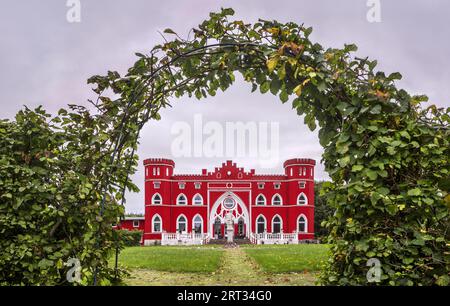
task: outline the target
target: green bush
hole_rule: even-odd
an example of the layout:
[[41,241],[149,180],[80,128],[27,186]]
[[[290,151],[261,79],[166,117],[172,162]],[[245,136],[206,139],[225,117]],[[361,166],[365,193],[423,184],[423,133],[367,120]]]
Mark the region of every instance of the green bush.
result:
[[141,240],[143,232],[139,230],[135,230],[129,231],[131,230],[117,230],[117,232],[119,239],[123,242],[124,246],[140,246],[141,244]]
[[16,114],[15,121],[1,120],[0,126],[0,285],[71,285],[66,276],[72,266],[68,265],[70,258],[77,258],[81,266],[81,284],[88,285],[93,284],[95,271],[97,271],[97,284],[109,284],[116,276],[113,270],[109,268],[107,262],[111,251],[115,246],[111,226],[124,212],[123,207],[117,199],[116,189],[110,188],[102,207],[102,195],[100,186],[106,182],[101,179],[107,172],[111,182],[118,181],[120,172],[109,174],[107,170],[109,157],[106,152],[99,151],[101,139],[98,139],[100,127],[95,127],[93,119],[88,113],[83,111],[71,113],[62,110],[59,116],[53,118],[40,108],[33,111],[26,109]]

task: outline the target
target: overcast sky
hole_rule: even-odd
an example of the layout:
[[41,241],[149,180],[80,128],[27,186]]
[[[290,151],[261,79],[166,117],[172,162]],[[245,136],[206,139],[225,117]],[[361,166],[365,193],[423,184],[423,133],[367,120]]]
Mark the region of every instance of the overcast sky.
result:
[[[85,81],[89,76],[115,69],[122,74],[136,61],[135,52],[146,52],[162,40],[158,32],[170,27],[185,37],[189,30],[208,17],[209,12],[218,10],[222,7],[234,7],[237,18],[253,23],[259,18],[303,23],[314,28],[311,38],[326,47],[342,47],[344,43],[356,43],[359,47],[358,55],[378,60],[380,69],[388,73],[398,71],[404,75],[399,85],[411,93],[428,94],[431,103],[441,106],[450,106],[450,1],[446,0],[381,0],[381,22],[369,23],[366,17],[369,8],[366,0],[308,0],[194,1],[169,0],[161,1],[135,0],[81,0],[81,23],[68,23],[66,16],[68,9],[65,0],[0,0],[0,113],[2,118],[11,118],[24,105],[31,107],[42,105],[51,113],[70,103],[86,105],[86,99],[95,97]],[[320,162],[322,151],[315,132],[310,132],[288,103],[282,105],[275,96],[250,93],[251,87],[239,79],[225,94],[220,92],[214,97],[200,101],[186,97],[173,101],[174,108],[162,111],[162,121],[147,124],[142,132],[138,154],[141,159],[138,173],[132,179],[141,189],[141,193],[127,195],[127,212],[144,212],[142,159],[149,157],[173,157],[176,163],[176,173],[199,173],[201,168],[213,169],[229,158],[174,158],[170,146],[175,136],[170,133],[175,122],[186,122],[192,126],[195,114],[202,114],[204,122],[219,122],[224,126],[226,122],[279,122],[279,161],[268,168],[262,167],[259,158],[233,158],[239,166],[256,169],[257,173],[283,173],[282,164],[284,160],[295,157],[310,157]],[[316,173],[317,179],[326,179],[327,175],[319,163]]]

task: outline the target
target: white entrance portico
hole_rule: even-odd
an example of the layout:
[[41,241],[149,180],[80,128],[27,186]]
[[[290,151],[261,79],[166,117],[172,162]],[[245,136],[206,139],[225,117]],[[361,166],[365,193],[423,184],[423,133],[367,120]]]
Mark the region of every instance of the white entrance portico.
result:
[[212,207],[209,219],[208,228],[209,237],[214,238],[217,232],[218,226],[221,226],[222,224],[226,224],[226,217],[229,212],[231,219],[233,223],[238,225],[238,232],[245,233],[245,237],[250,237],[250,226],[249,213],[247,208],[241,198],[232,192],[225,192],[218,198]]

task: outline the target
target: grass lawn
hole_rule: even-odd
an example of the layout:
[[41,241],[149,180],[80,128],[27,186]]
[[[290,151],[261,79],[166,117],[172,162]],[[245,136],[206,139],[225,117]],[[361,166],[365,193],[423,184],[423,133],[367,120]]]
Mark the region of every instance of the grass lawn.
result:
[[327,259],[328,246],[319,244],[300,244],[298,245],[249,245],[244,247],[244,251],[252,258],[253,258],[263,271],[274,273],[299,272],[316,272],[320,270],[321,266]]
[[178,272],[214,272],[219,268],[221,258],[223,254],[223,249],[215,247],[207,247],[183,246],[179,247],[169,246],[154,246],[142,247],[128,247],[121,251],[119,255],[119,265],[132,269],[148,269],[157,271]]
[[[196,246],[164,246],[130,247],[123,249],[119,256],[119,265],[128,269],[132,275],[123,281],[127,285],[164,285],[168,286],[179,285],[200,286],[205,285],[212,286],[232,286],[239,285],[243,286],[276,285],[314,285],[322,262],[326,260],[328,248],[326,245],[300,244],[302,245],[243,245],[238,248],[225,248],[216,245]],[[109,261],[113,264],[114,258]]]

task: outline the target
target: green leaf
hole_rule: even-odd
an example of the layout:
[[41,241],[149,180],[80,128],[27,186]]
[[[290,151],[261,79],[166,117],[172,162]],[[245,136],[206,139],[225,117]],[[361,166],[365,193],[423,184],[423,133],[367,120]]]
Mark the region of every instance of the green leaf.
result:
[[398,72],[397,72],[390,74],[388,78],[394,80],[400,80],[402,79],[402,75]]
[[348,156],[345,156],[342,158],[338,160],[339,165],[342,167],[344,167],[348,165],[350,161],[350,156],[346,155]]
[[280,80],[276,78],[274,78],[270,83],[270,90],[273,95],[277,95],[281,87],[281,83],[282,84]]
[[293,91],[294,91],[294,92],[297,96],[301,96],[302,91],[303,87],[303,86],[304,85],[300,84],[296,86]]
[[276,67],[278,63],[279,59],[278,55],[273,57],[267,60],[267,63],[266,63],[269,73],[272,73]]
[[375,180],[377,177],[377,172],[369,169],[366,172],[366,174],[370,180]]
[[369,112],[372,114],[380,114],[382,109],[381,105],[375,105],[374,108],[373,106]]
[[282,90],[280,94],[280,99],[282,102],[283,103],[287,102],[289,98],[289,96],[285,90]]
[[269,91],[270,87],[270,83],[269,81],[265,81],[261,84],[260,88],[260,92],[264,94],[265,93]]
[[420,196],[422,193],[421,189],[417,188],[413,188],[415,189],[411,189],[406,193],[410,196]]
[[403,264],[404,263],[408,265],[414,262],[414,258],[408,257],[407,258],[403,258],[402,262],[403,260]]
[[175,34],[176,36],[176,33],[171,29],[169,28],[167,28],[162,32],[170,34]]

